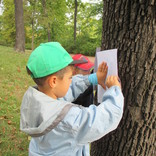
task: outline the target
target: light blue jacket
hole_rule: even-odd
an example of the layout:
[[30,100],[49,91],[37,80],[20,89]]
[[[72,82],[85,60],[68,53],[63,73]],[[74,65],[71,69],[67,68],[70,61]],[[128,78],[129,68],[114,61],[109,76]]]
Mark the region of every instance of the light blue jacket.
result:
[[123,110],[124,99],[120,87],[114,86],[108,89],[103,96],[103,102],[99,106],[91,105],[88,108],[69,103],[79,96],[79,94],[86,90],[90,84],[87,76],[75,76],[67,94],[63,99],[56,100],[38,91],[36,88],[30,87],[29,88],[24,95],[21,107],[21,115],[20,126],[21,130],[28,134],[28,135],[32,136],[29,146],[29,156],[39,156],[43,155],[48,156],[83,156],[89,156],[89,143],[99,139],[116,128],[122,118]]

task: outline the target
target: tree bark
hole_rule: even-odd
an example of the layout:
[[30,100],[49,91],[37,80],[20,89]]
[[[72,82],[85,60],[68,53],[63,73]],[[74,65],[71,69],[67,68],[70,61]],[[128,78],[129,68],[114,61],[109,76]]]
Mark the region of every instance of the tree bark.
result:
[[34,24],[35,20],[36,8],[36,0],[32,1],[29,1],[29,2],[33,7],[32,14],[32,18],[31,22],[32,26],[32,39],[31,48],[33,51],[34,47]]
[[118,50],[119,74],[122,84],[122,90],[125,98],[125,102],[124,113],[122,120],[116,130],[108,134],[101,139],[91,144],[91,155],[94,156],[152,156],[156,155],[156,147],[155,143],[156,137],[156,72],[156,6],[156,0],[139,0],[141,1],[121,0],[115,1],[103,0],[103,21],[102,44],[102,50],[117,48]]
[[77,28],[76,30],[77,20],[77,0],[75,0],[75,6],[74,19],[74,42],[76,45],[76,32]]
[[20,52],[24,52],[25,50],[25,32],[24,28],[23,13],[23,0],[14,0],[15,8],[15,18],[16,34],[15,49],[16,51]]
[[31,48],[33,51],[34,47],[34,19],[32,19],[32,39]]
[[48,42],[51,42],[51,26],[49,22],[48,25]]
[[[46,5],[46,0],[42,0],[43,9],[44,15],[44,16],[48,21],[48,16],[47,5],[46,7],[47,3]],[[48,37],[48,42],[52,41],[51,40],[51,26],[49,22],[46,24],[46,28]]]

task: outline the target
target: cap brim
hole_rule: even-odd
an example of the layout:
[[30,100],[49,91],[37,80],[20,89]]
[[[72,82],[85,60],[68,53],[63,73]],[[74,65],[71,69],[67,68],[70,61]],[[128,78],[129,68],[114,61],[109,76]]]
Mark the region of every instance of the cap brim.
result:
[[85,71],[89,70],[94,67],[94,63],[90,62],[83,64],[77,64],[76,67],[82,70],[86,70]]
[[69,64],[71,65],[80,64],[87,63],[89,62],[85,59],[81,59],[83,60],[74,60]]

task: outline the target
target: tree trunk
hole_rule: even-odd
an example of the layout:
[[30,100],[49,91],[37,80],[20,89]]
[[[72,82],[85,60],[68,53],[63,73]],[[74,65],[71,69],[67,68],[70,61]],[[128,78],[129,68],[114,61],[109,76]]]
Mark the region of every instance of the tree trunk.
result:
[[33,7],[32,14],[32,22],[31,20],[32,28],[32,41],[31,48],[33,51],[34,47],[34,24],[35,20],[36,8],[36,0],[32,1],[30,1],[30,3]]
[[51,42],[51,26],[49,22],[48,25],[48,42]]
[[31,48],[33,51],[34,47],[34,19],[32,19],[32,41]]
[[[44,16],[48,21],[48,13],[46,5],[47,5],[46,2],[46,0],[42,0],[43,9],[44,15]],[[51,40],[51,26],[49,22],[46,24],[46,28],[48,37],[48,42],[52,41]]]
[[20,52],[24,52],[25,50],[25,33],[24,29],[23,14],[23,0],[14,0],[15,8],[15,18],[16,34],[15,49],[16,51]]
[[77,17],[77,0],[75,0],[75,7],[74,20],[74,42],[76,45],[76,31]]
[[116,130],[108,134],[101,139],[91,144],[91,155],[94,156],[152,156],[156,155],[156,147],[155,143],[156,139],[156,81],[156,22],[155,24],[156,16],[156,1],[152,0],[139,0],[141,1],[121,0],[115,1],[103,0],[104,4],[103,5],[103,22],[102,45],[102,50],[117,48],[118,49],[119,75],[121,79],[122,84],[122,88],[125,99],[124,115],[120,124]]

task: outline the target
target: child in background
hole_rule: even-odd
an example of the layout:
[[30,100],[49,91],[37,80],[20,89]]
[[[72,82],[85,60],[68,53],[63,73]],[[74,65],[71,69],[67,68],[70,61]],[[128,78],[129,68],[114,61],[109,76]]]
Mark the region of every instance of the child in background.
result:
[[78,63],[74,64],[75,70],[73,74],[75,75],[78,74],[87,75],[91,73],[93,69],[94,65],[95,64],[91,62],[88,57],[85,56],[81,54],[76,54],[72,56],[72,59],[75,61],[86,60],[87,62],[82,63]]
[[[87,62],[88,63],[74,64],[74,68],[75,66],[74,70],[73,74],[75,75],[80,74],[84,75],[88,75],[92,73],[94,65],[94,63],[93,63],[85,56],[81,54],[76,54],[73,56],[72,57],[74,61],[78,60],[76,61],[81,60],[86,60]],[[91,84],[85,91],[84,93],[80,94],[80,96],[74,101],[73,102],[73,103],[81,105],[85,107],[87,107],[91,104],[93,104],[93,85]]]
[[[117,127],[122,117],[123,111],[123,97],[120,84],[118,81],[118,77],[115,76],[107,77],[106,84],[108,88],[103,97],[103,102],[99,106],[91,105],[88,107],[81,107],[70,102],[77,98],[80,94],[86,90],[91,83],[95,85],[99,84],[105,88],[105,84],[104,84],[108,68],[105,62],[100,64],[96,73],[85,76],[79,75],[72,79],[72,71],[70,65],[74,63],[73,60],[66,50],[57,42],[49,42],[42,44],[31,53],[26,67],[28,72],[31,76],[37,85],[36,87],[29,87],[24,96],[22,101],[21,110],[20,129],[32,137],[29,146],[29,156],[38,156],[42,155],[59,156],[89,156],[89,143],[99,139]],[[63,97],[64,100],[58,100]]]

